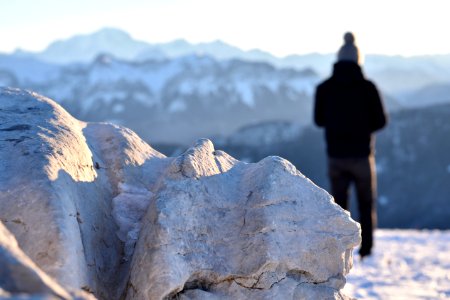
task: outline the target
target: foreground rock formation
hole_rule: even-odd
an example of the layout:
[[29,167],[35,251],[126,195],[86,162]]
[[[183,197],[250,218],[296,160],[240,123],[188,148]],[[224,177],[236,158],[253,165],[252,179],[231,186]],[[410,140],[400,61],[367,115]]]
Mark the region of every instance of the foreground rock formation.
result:
[[[130,130],[109,124],[90,124],[76,120],[52,100],[30,92],[0,88],[0,219],[7,229],[0,227],[0,258],[8,267],[14,263],[5,258],[20,252],[27,268],[43,270],[35,274],[39,288],[29,285],[24,274],[11,267],[0,273],[0,296],[13,296],[18,293],[41,294],[63,298],[94,297],[101,299],[283,299],[346,299],[340,292],[352,264],[352,249],[360,242],[359,225],[334,203],[330,195],[306,178],[287,161],[278,157],[269,157],[255,164],[242,163],[214,148],[210,140],[200,140],[179,157],[168,158],[153,149]],[[75,292],[81,289],[91,294]]]

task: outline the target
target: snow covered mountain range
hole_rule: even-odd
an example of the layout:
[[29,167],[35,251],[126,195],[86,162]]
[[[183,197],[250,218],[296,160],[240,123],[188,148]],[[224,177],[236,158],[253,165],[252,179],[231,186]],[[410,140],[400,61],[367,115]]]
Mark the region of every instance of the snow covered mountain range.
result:
[[[328,76],[335,58],[335,54],[321,54],[315,53],[303,55],[291,55],[284,57],[278,57],[264,51],[257,49],[246,51],[218,40],[207,43],[192,44],[185,40],[181,39],[166,43],[155,44],[137,40],[122,30],[111,28],[106,28],[90,34],[78,35],[65,40],[55,41],[44,50],[40,52],[30,52],[18,50],[12,55],[16,57],[31,57],[45,62],[61,64],[82,63],[91,63],[98,55],[107,53],[119,59],[137,61],[171,59],[182,56],[191,55],[207,55],[219,60],[236,59],[254,62],[266,62],[280,68],[312,69],[322,77]],[[448,82],[450,77],[450,55],[442,55],[410,57],[375,55],[367,55],[364,59],[364,67],[369,77],[374,79],[384,91],[395,96],[402,93],[422,88],[431,84]]]
[[[42,52],[35,53],[20,51],[10,54],[0,55],[0,85],[18,87],[37,91],[59,100],[66,108],[78,118],[89,121],[112,121],[129,127],[136,131],[144,138],[153,142],[187,144],[196,138],[226,136],[243,127],[269,121],[293,121],[304,125],[311,123],[312,98],[316,84],[329,73],[335,56],[316,54],[279,58],[258,50],[244,51],[219,41],[200,44],[191,44],[183,40],[162,44],[151,44],[133,39],[128,33],[115,29],[104,29],[93,34],[76,36],[67,40],[55,42]],[[406,58],[399,57],[367,56],[364,67],[368,77],[375,79],[384,95],[386,104],[390,111],[450,102],[448,94],[450,83],[443,78],[450,78],[450,58],[445,56]],[[152,134],[147,130],[153,125],[165,129]]]
[[[49,64],[30,58],[21,58],[6,56],[0,57],[0,85],[26,88],[57,98],[69,111],[82,120],[91,121],[111,121],[130,127],[147,140],[160,143],[175,143],[190,144],[195,138],[230,134],[242,126],[269,120],[284,120],[297,121],[304,124],[310,123],[311,100],[315,85],[319,80],[317,74],[309,70],[279,69],[268,64],[235,60],[226,60],[220,61],[207,56],[191,55],[170,59],[133,62],[117,59],[109,55],[100,55],[92,63],[63,65]],[[147,129],[156,127],[162,129],[152,132]]]

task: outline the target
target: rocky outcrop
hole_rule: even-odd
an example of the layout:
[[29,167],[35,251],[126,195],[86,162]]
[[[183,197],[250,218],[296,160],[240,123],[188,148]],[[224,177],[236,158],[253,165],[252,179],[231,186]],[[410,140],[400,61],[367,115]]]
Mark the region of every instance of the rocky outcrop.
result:
[[[53,278],[58,289],[42,285],[49,294],[62,297],[76,297],[64,290],[84,289],[101,299],[238,299],[342,299],[346,297],[340,293],[352,264],[352,250],[359,242],[359,227],[348,214],[337,206],[329,195],[306,178],[287,161],[278,157],[269,157],[257,163],[242,163],[215,148],[209,140],[202,140],[178,157],[168,158],[153,149],[130,130],[109,124],[94,124],[77,121],[53,101],[31,92],[0,88],[0,219],[19,243],[14,251],[7,247],[2,253],[22,251],[35,266]],[[10,293],[11,273],[3,272],[0,277],[0,295]],[[14,239],[5,229],[2,234]],[[33,293],[24,288],[18,292]]]
[[212,143],[207,140],[201,140],[193,147],[172,162],[156,188],[143,223],[143,228],[134,255],[127,299],[162,299],[182,297],[188,299],[303,299],[303,294],[312,299],[331,299],[345,284],[345,276],[351,267],[351,250],[359,242],[357,225],[333,202],[329,195],[306,178],[287,161],[278,157],[269,157],[255,164],[241,163],[223,152],[214,150]]
[[[89,124],[76,120],[61,107],[51,100],[34,93],[10,89],[0,89],[0,152],[0,219],[16,238],[21,249],[44,271],[65,287],[90,291],[100,298],[113,299],[122,293],[127,275],[127,264],[123,262],[123,242],[116,236],[117,224],[112,214],[113,209],[112,200],[118,193],[119,183],[131,182],[136,186],[144,186],[140,166],[146,162],[148,166],[153,157],[164,157],[140,139],[130,130],[108,124]],[[147,176],[150,183],[152,176]]]

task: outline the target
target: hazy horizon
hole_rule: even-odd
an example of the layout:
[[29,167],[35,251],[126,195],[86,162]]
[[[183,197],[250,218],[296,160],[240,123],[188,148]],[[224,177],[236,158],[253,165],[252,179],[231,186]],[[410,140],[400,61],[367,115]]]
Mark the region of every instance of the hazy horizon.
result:
[[305,3],[286,0],[260,2],[251,0],[242,3],[237,0],[221,1],[191,0],[132,0],[125,2],[117,0],[107,1],[103,0],[95,1],[80,0],[76,1],[40,0],[42,1],[18,0],[1,3],[0,15],[0,35],[2,39],[0,52],[10,53],[18,49],[30,51],[42,51],[53,41],[67,39],[75,35],[92,33],[106,27],[115,28],[126,31],[135,39],[153,43],[163,43],[183,38],[193,44],[204,43],[219,40],[246,51],[256,49],[268,52],[281,58],[293,54],[308,54],[312,53],[329,54],[335,53],[342,43],[342,34],[347,31],[352,31],[356,34],[357,44],[362,54],[398,55],[407,57],[450,53],[450,44],[444,38],[450,22],[446,15],[447,2],[443,0],[417,1],[394,1],[382,0],[372,3],[350,0],[337,1],[321,0]]
[[[107,30],[109,29],[122,31],[130,35],[131,38],[136,41],[148,43],[149,45],[153,45],[170,43],[178,41],[185,41],[193,45],[213,43],[216,42],[221,42],[233,47],[235,47],[243,51],[251,51],[255,50],[258,51],[266,52],[277,58],[282,58],[287,57],[293,55],[336,55],[336,51],[334,52],[322,52],[316,51],[304,53],[293,53],[285,55],[277,55],[265,49],[258,48],[244,49],[238,46],[223,40],[217,38],[211,40],[198,42],[194,42],[182,37],[166,41],[155,42],[150,40],[145,40],[139,39],[135,37],[129,32],[123,29],[109,26],[105,26],[91,32],[74,34],[63,38],[58,38],[50,42],[45,46],[41,49],[34,49],[16,48],[12,50],[8,51],[4,51],[0,49],[0,54],[12,54],[20,51],[36,53],[42,52],[44,51],[55,42],[64,42],[71,39],[75,37],[84,36],[88,36],[94,34],[103,30]],[[363,56],[372,55],[377,55],[395,57],[414,57],[450,55],[450,52],[446,53],[428,54],[415,54],[411,55],[395,54],[371,53],[362,53]]]

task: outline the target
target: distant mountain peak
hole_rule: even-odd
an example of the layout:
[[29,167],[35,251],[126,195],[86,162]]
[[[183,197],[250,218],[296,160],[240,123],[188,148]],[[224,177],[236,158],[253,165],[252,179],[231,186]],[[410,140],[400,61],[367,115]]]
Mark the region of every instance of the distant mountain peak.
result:
[[92,33],[80,34],[75,35],[69,38],[65,39],[58,40],[50,44],[44,51],[49,51],[56,47],[60,47],[60,45],[91,42],[89,43],[98,43],[117,40],[129,41],[133,41],[132,37],[126,32],[122,30],[114,28],[108,27],[101,29]]
[[121,29],[116,28],[112,27],[105,27],[95,32],[90,34],[91,35],[109,35],[107,36],[114,35],[120,35],[132,38],[131,37],[129,33]]
[[101,53],[109,53],[113,56],[125,59],[134,59],[136,55],[144,49],[150,46],[149,44],[144,42],[133,39],[130,34],[120,29],[107,27],[89,34],[82,34],[76,35],[70,38],[56,41],[50,44],[45,50],[38,54],[38,58],[47,61],[60,63],[83,62],[88,62],[93,60]]
[[191,46],[191,42],[190,44],[187,40],[180,38],[166,43],[164,43],[164,45],[168,45],[182,47]]

